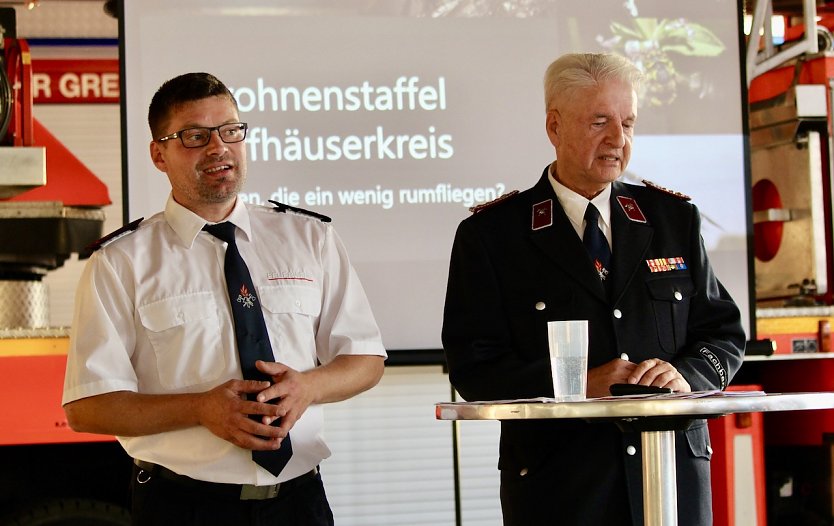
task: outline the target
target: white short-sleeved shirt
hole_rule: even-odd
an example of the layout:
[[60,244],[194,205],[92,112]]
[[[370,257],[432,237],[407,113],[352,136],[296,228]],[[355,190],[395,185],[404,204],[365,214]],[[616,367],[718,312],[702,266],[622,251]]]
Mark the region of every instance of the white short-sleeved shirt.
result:
[[[242,377],[223,269],[226,243],[201,230],[206,221],[169,198],[165,210],[142,222],[136,230],[110,242],[92,255],[80,279],[76,299],[64,389],[63,403],[115,391],[166,394],[206,391],[231,379]],[[237,225],[236,243],[250,271],[264,315],[275,359],[301,372],[329,362],[339,355],[386,355],[368,300],[341,242],[331,225],[309,216],[291,212],[279,213],[269,207],[245,205],[239,200],[227,220]],[[130,456],[166,466],[175,472],[206,481],[265,485],[287,480],[309,471],[331,453],[322,438],[322,408],[311,405],[291,430],[293,457],[278,478],[251,461],[251,452],[221,439],[202,426],[138,437],[117,437]]]

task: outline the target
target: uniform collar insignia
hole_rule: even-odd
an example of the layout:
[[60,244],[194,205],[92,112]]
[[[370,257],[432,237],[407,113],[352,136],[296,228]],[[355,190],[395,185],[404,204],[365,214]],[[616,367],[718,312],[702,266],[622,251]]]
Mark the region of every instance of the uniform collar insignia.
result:
[[547,200],[534,204],[532,210],[532,230],[539,230],[551,226],[553,223],[553,202],[552,198]]
[[644,215],[634,199],[626,196],[616,196],[617,201],[628,218],[633,222],[646,223],[647,219]]

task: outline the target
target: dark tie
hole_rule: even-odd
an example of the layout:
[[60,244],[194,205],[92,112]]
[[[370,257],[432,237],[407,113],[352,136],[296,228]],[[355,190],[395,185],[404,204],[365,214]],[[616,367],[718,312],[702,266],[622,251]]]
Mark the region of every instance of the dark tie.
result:
[[[204,225],[204,230],[227,243],[224,265],[224,272],[232,310],[238,351],[244,380],[272,381],[269,376],[257,370],[255,366],[256,360],[275,361],[262,312],[249,271],[237,248],[235,240],[235,225],[229,222],[212,225]],[[292,447],[289,435],[282,442],[280,450],[270,451],[252,451],[253,460],[276,476],[280,473],[292,456]],[[262,415],[249,415],[253,420],[261,421]],[[275,420],[272,425],[277,425],[280,420]],[[249,397],[254,401],[254,394]]]
[[600,214],[595,206],[589,202],[585,212],[584,218],[586,222],[583,238],[583,243],[587,250],[601,281],[605,281],[608,275],[611,256],[610,248],[606,239],[598,224]]

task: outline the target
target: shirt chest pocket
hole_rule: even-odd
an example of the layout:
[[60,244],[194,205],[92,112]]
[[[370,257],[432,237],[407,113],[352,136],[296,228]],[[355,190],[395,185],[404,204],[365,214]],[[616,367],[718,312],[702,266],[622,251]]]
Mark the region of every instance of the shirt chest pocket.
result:
[[277,360],[300,370],[305,370],[315,365],[316,335],[322,306],[320,289],[314,285],[298,285],[260,286],[258,292],[263,309],[265,320],[269,328],[273,351]]
[[167,389],[176,389],[209,382],[216,380],[227,367],[227,355],[222,349],[217,305],[212,292],[203,292],[167,298],[139,307],[139,317],[156,356],[157,368],[161,385]]
[[689,277],[683,276],[658,279],[646,283],[651,300],[660,347],[666,352],[674,353],[685,344],[687,336],[687,330],[690,300],[695,294],[695,288]]
[[321,293],[318,287],[312,286],[293,285],[291,286],[268,286],[259,288],[259,294],[264,309],[273,314],[297,314],[316,317],[321,313]]

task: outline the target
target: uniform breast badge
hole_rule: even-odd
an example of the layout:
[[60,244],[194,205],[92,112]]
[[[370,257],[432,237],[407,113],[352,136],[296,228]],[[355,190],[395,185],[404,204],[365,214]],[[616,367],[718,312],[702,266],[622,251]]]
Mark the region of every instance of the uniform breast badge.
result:
[[663,272],[679,270],[686,270],[687,266],[682,256],[676,256],[678,257],[660,258],[649,259],[645,261],[651,273],[659,272]]

